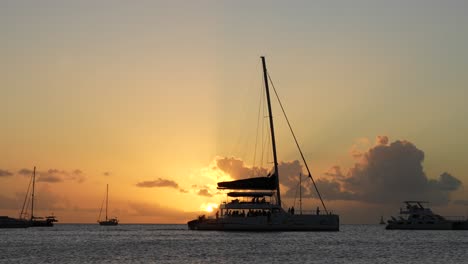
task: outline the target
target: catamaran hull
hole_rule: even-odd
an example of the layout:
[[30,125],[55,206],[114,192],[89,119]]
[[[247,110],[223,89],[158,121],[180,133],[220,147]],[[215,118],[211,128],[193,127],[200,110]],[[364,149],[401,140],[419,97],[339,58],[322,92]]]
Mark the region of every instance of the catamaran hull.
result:
[[339,217],[336,215],[291,215],[286,217],[281,217],[270,219],[266,216],[260,217],[251,217],[250,219],[242,217],[231,217],[215,219],[198,219],[187,222],[190,230],[204,230],[227,231],[339,231]]

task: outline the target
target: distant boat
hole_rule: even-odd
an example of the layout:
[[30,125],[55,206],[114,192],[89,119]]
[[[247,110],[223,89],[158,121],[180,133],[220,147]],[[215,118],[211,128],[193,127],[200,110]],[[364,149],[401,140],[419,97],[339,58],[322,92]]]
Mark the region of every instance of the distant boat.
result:
[[406,210],[400,209],[400,216],[396,218],[392,216],[385,229],[392,230],[396,229],[399,230],[468,230],[468,219],[462,219],[465,217],[455,217],[456,219],[452,220],[437,214],[433,213],[431,209],[422,205],[429,202],[421,201],[403,201],[406,205]]
[[20,219],[24,220],[28,219],[27,214],[27,208],[26,204],[29,202],[28,198],[29,194],[29,188],[32,183],[32,189],[31,196],[30,200],[31,204],[31,211],[29,219],[29,225],[32,227],[51,227],[55,224],[53,223],[58,222],[58,221],[55,216],[52,215],[44,217],[39,217],[34,215],[35,193],[35,177],[36,167],[34,167],[33,173],[30,184],[26,193],[26,195],[22,210],[20,214]]
[[33,173],[32,186],[31,207],[31,226],[34,227],[51,227],[55,224],[53,223],[58,221],[55,216],[52,215],[44,217],[38,217],[34,216],[34,206],[35,186],[35,175],[36,167],[34,167]]
[[[30,219],[26,219],[21,216],[23,216],[24,204],[23,205],[23,207],[20,213],[20,217],[18,218],[14,218],[6,216],[0,216],[0,228],[25,228],[30,227],[31,224]],[[26,194],[25,202],[24,203],[26,203],[28,194]],[[28,193],[29,191],[29,185],[28,187]]]
[[105,220],[101,221],[100,219],[102,211],[102,205],[101,207],[99,215],[98,223],[101,225],[106,226],[113,226],[118,225],[118,219],[114,217],[115,218],[108,218],[108,185],[107,183],[106,194],[106,201],[105,216]]
[[[38,217],[34,215],[35,190],[35,177],[36,167],[34,167],[33,174],[27,190],[26,194],[20,214],[19,218],[13,218],[6,216],[0,216],[0,228],[15,228],[38,227],[53,227],[54,223],[59,221],[52,215],[44,217]],[[30,216],[28,217],[27,209],[29,204],[31,201],[31,207]],[[29,200],[29,191],[32,184],[31,198]]]
[[383,220],[383,216],[381,216],[380,223],[378,224],[383,225],[385,224],[384,218]]
[[[265,84],[265,94],[267,99],[272,147],[274,163],[274,169],[267,176],[243,179],[226,182],[217,182],[218,189],[231,190],[236,190],[226,194],[233,199],[223,203],[219,206],[220,211],[216,213],[216,218],[210,218],[203,215],[187,223],[189,228],[193,230],[242,231],[339,231],[339,216],[328,212],[316,186],[315,187],[322,204],[325,213],[320,214],[318,206],[315,214],[295,214],[293,206],[286,212],[282,207],[280,192],[278,165],[273,120],[268,82],[268,76],[266,68],[265,58],[261,56],[263,68],[263,76]],[[310,177],[315,185],[306,162],[303,156],[296,139],[293,133],[293,136],[298,147]]]

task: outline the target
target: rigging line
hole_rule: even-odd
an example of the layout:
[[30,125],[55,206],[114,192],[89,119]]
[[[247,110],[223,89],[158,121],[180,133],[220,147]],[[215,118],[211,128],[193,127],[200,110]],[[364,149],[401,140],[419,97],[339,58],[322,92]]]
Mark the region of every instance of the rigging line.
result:
[[295,192],[294,201],[293,206],[296,206],[297,193],[298,193],[299,188],[298,188],[300,184],[301,183],[297,183],[296,187],[294,188],[296,189]]
[[[265,134],[265,120],[264,122],[265,114],[265,96],[262,94],[260,98],[261,98],[261,108],[262,112],[261,119],[262,128],[261,135],[261,156],[261,160],[260,164],[262,168],[266,162],[264,162],[265,142],[266,139]],[[263,88],[260,91],[263,92]]]
[[[26,204],[28,200],[27,198],[28,198],[31,185],[32,181],[32,177],[31,177],[27,190],[23,204],[20,214],[20,217],[19,218],[21,219],[25,211],[24,211]],[[28,204],[29,206],[29,203]]]
[[103,199],[101,206],[99,215],[98,220],[99,222],[101,219],[101,217],[103,205],[105,200]]
[[312,176],[307,163],[303,154],[291,125],[287,116],[284,109],[275,87],[269,74],[267,72],[269,80],[275,93],[275,94],[288,125],[295,142],[306,168],[308,173],[308,177],[312,180],[314,187],[318,195],[324,209],[327,214],[328,214],[328,212],[325,205],[320,193],[315,182],[315,181]]
[[[260,100],[257,117],[257,126],[256,135],[254,151],[253,163],[253,167],[255,167],[256,162],[256,158],[258,142],[260,123],[260,116],[262,107],[261,100],[262,102],[262,98],[260,95]],[[255,176],[255,173],[254,170],[252,170],[253,174],[252,176]]]

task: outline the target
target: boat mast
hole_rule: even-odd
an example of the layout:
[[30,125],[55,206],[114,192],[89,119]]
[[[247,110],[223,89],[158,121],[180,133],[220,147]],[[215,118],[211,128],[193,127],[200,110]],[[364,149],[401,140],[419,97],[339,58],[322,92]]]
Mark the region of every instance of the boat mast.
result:
[[33,176],[32,188],[31,205],[31,221],[33,221],[34,217],[34,202],[35,186],[35,174],[36,168],[34,165]]
[[299,197],[300,211],[300,215],[302,215],[302,175],[300,172],[299,179]]
[[266,66],[265,57],[261,56],[262,63],[263,67],[263,72],[266,94],[268,107],[269,117],[270,128],[271,134],[274,163],[274,171],[276,178],[277,202],[279,207],[280,206],[281,207],[280,187],[279,180],[278,165],[275,140],[274,127],[272,113],[271,103],[270,99],[269,86]]
[[108,219],[108,183],[106,186],[106,222]]

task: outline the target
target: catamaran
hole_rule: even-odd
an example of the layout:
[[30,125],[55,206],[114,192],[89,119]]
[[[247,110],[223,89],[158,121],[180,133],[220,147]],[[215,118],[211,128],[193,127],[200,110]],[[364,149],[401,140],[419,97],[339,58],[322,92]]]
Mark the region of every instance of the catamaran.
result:
[[106,190],[106,200],[105,216],[105,220],[100,221],[102,210],[102,205],[101,207],[99,215],[98,220],[97,222],[101,225],[106,226],[113,226],[118,225],[118,220],[116,217],[112,218],[108,218],[108,185],[107,183]]
[[217,183],[218,189],[225,190],[231,190],[227,194],[230,200],[221,204],[215,218],[206,217],[205,215],[200,216],[196,219],[188,222],[188,227],[192,230],[244,231],[339,231],[339,216],[328,211],[315,183],[296,138],[286,117],[287,122],[289,126],[306,168],[313,183],[324,210],[322,215],[318,207],[315,214],[296,214],[293,207],[286,211],[282,208],[276,147],[274,128],[270,98],[268,75],[266,66],[265,57],[262,56],[263,76],[265,87],[265,94],[267,99],[269,120],[274,166],[273,171],[268,175],[264,177],[257,177]]

